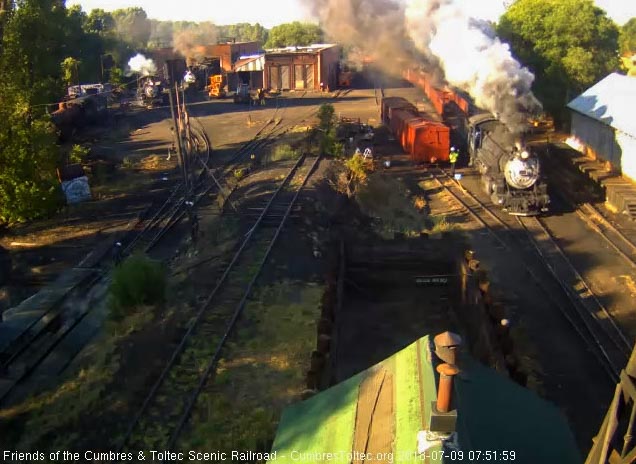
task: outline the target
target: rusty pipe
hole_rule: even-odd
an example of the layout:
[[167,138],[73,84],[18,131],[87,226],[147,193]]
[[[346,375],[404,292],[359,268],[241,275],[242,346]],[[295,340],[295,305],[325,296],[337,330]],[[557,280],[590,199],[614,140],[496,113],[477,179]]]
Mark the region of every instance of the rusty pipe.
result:
[[437,371],[440,375],[437,400],[437,410],[440,412],[446,413],[450,411],[450,407],[452,394],[452,389],[453,377],[460,371],[456,366],[445,363],[437,366]]

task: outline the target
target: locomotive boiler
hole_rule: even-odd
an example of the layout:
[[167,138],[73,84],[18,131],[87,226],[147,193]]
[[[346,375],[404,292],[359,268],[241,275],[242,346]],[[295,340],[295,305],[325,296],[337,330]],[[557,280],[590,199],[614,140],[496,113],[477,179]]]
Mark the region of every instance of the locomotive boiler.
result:
[[493,203],[500,205],[507,213],[514,215],[527,216],[536,215],[547,211],[550,200],[547,190],[547,186],[542,176],[540,159],[536,153],[528,147],[523,145],[508,129],[505,125],[493,116],[488,114],[479,114],[468,119],[468,150],[470,157],[470,163],[480,172],[483,189],[490,197]]

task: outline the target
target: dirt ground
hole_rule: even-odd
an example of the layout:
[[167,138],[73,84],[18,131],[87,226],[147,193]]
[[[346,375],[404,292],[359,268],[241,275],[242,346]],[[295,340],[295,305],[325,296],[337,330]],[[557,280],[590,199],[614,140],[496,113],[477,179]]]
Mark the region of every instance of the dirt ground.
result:
[[4,287],[0,287],[0,312],[16,305],[56,278],[61,271],[75,265],[98,244],[106,240],[113,241],[124,234],[131,222],[154,202],[160,200],[174,183],[176,176],[176,159],[167,160],[168,147],[171,143],[170,125],[166,119],[168,114],[164,108],[147,111],[133,111],[122,118],[111,118],[106,126],[91,128],[80,134],[74,142],[90,147],[91,151],[84,164],[92,190],[93,200],[82,204],[65,206],[58,214],[49,219],[16,226],[0,232],[0,244],[9,251],[13,265],[11,279]]
[[[93,156],[117,167],[102,184],[95,183],[96,201],[65,210],[57,218],[17,228],[0,238],[15,260],[16,276],[0,305],[0,310],[15,304],[64,268],[72,266],[98,242],[122,234],[129,220],[166,192],[178,177],[173,161],[164,159],[171,140],[166,108],[142,112],[126,119],[119,136],[105,137],[96,144]],[[492,246],[485,233],[468,221],[451,200],[426,184],[428,177],[422,169],[416,169],[394,144],[386,144],[378,154],[394,161],[388,174],[407,186],[412,192],[427,195],[429,212],[442,217],[447,227],[461,233],[458,246],[468,241],[495,282],[512,315],[512,323],[523,333],[524,343],[518,344],[538,377],[536,390],[561,408],[569,419],[582,450],[587,451],[612,392],[612,386],[600,379],[598,366],[560,315],[530,285],[516,263]],[[169,262],[172,279],[167,306],[146,311],[148,320],[129,322],[132,337],[116,351],[117,365],[108,367],[124,376],[127,381],[93,379],[105,396],[95,399],[89,408],[99,408],[106,401],[111,405],[90,419],[122,431],[121,417],[129,417],[179,339],[189,318],[218,276],[246,224],[230,213],[221,221],[213,199],[204,201],[200,208],[201,235],[194,246],[189,240],[187,223],[177,226],[152,255]],[[423,288],[412,285],[412,276],[421,272],[417,269],[380,270],[363,266],[349,274],[341,329],[345,335],[337,378],[344,378],[371,365],[425,334],[458,328],[452,312],[453,291],[448,287]],[[370,232],[372,221],[355,211],[327,187],[324,180],[333,162],[324,160],[300,198],[300,208],[280,239],[258,284],[259,288],[276,285],[283,280],[314,286],[323,282],[330,242],[343,237],[355,248],[377,240]],[[190,114],[205,128],[213,144],[213,163],[220,163],[254,135],[269,119],[304,118],[309,120],[318,103],[333,102],[337,116],[357,118],[372,125],[380,124],[374,89],[356,89],[335,100],[324,94],[290,94],[278,100],[268,99],[266,107],[239,106],[224,100],[191,104]],[[271,164],[248,177],[236,189],[244,206],[262,203],[283,170]],[[428,108],[415,88],[389,89],[389,96],[402,96],[421,103],[423,111]],[[88,431],[82,444],[103,446],[99,430]],[[476,191],[476,181],[464,170],[466,187]],[[604,260],[584,262],[590,268],[604,269]],[[397,236],[400,244],[418,241]],[[74,423],[90,428],[90,421]],[[41,276],[37,285],[26,284]]]

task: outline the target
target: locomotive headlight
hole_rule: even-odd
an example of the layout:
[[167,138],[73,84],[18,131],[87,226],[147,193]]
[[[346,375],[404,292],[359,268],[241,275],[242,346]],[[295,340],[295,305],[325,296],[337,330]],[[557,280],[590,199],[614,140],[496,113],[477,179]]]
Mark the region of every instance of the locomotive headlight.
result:
[[523,159],[524,160],[529,158],[529,154],[526,150],[522,151],[520,155],[521,159]]

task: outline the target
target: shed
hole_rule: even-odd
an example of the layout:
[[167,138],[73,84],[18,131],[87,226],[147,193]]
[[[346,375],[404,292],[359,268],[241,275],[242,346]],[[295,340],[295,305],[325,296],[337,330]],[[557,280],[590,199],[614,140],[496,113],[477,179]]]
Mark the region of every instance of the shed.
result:
[[566,105],[571,111],[571,136],[572,146],[586,155],[596,159],[609,162],[617,170],[630,179],[636,181],[636,119],[633,114],[636,103],[636,79],[633,77],[612,73],[594,85]]
[[[440,362],[436,357],[430,338],[425,336],[378,364],[302,402],[290,406],[284,410],[273,445],[271,462],[308,464],[326,462],[347,464],[368,461],[387,463],[392,462],[417,463],[442,462],[439,451],[454,452],[454,459],[444,459],[443,462],[480,462],[555,463],[565,464],[582,462],[572,434],[564,418],[556,408],[529,391],[493,370],[483,366],[463,355],[460,362],[461,372],[454,380],[452,407],[457,411],[456,437],[446,442],[427,440],[427,454],[418,454],[418,437],[425,431],[437,393],[438,378],[434,366]],[[373,459],[362,459],[368,452]]]
[[276,90],[319,90],[322,82],[326,88],[335,89],[338,84],[338,80],[340,53],[340,47],[336,44],[315,44],[304,47],[290,47],[266,50],[264,68],[264,87]]

